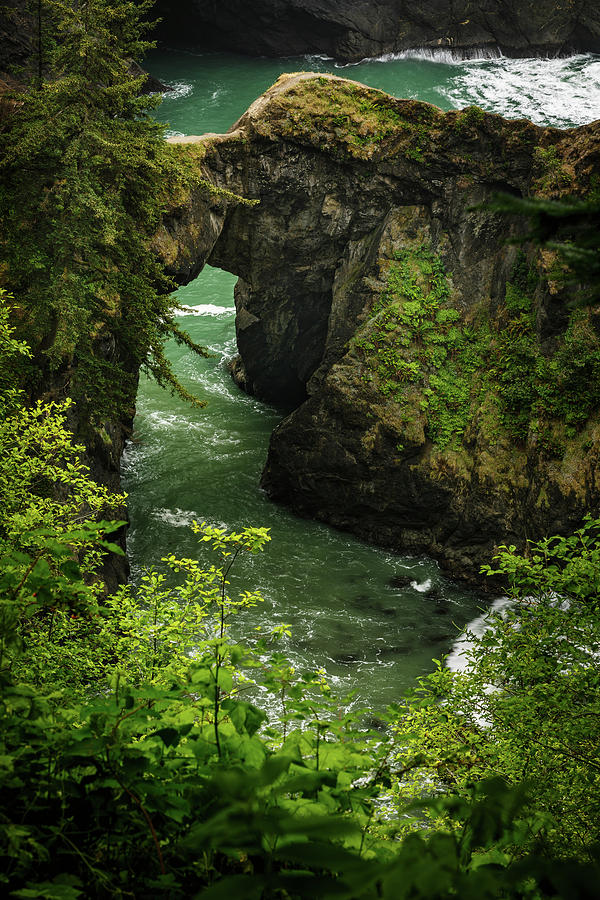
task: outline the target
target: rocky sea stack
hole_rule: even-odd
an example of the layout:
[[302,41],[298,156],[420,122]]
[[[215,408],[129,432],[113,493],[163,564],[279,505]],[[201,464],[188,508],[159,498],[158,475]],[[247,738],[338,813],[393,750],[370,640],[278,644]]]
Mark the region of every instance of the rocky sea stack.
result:
[[282,77],[226,134],[184,139],[179,152],[193,155],[204,181],[168,214],[156,243],[168,269],[181,283],[191,280],[206,261],[236,274],[237,337],[241,359],[234,368],[245,389],[268,401],[295,407],[273,434],[262,485],[274,499],[375,542],[406,551],[434,555],[456,574],[472,578],[501,541],[522,546],[526,539],[573,528],[600,500],[600,353],[597,306],[573,306],[573,284],[565,285],[556,252],[508,243],[528,228],[525,219],[492,211],[486,204],[500,192],[514,197],[584,195],[598,179],[600,156],[599,124],[563,131],[505,119],[474,107],[445,113],[428,104],[393,97],[337,77],[302,74]]

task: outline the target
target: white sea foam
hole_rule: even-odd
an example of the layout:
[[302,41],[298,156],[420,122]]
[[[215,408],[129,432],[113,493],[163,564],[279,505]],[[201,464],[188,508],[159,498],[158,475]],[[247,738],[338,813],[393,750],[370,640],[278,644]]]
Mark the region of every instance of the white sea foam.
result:
[[416,581],[411,581],[411,587],[415,590],[421,593],[426,593],[432,588],[432,582],[429,578],[424,581],[425,582],[419,583]]
[[420,59],[447,64],[460,64],[466,61],[473,62],[504,58],[500,48],[495,46],[456,49],[444,48],[417,48],[404,51],[394,55],[390,54],[390,58],[405,59]]
[[193,92],[193,86],[191,83],[183,82],[167,82],[167,86],[171,89],[163,95],[164,100],[178,100],[188,96]]
[[409,49],[402,51],[386,53],[373,57],[366,57],[357,62],[345,63],[335,63],[335,68],[345,68],[370,63],[387,63],[399,60],[422,60],[446,64],[460,64],[466,61],[477,61],[504,58],[501,50],[497,47],[490,47],[455,49],[445,48],[428,48],[424,47]]
[[[167,413],[161,410],[144,411],[144,417],[151,425],[152,429],[164,430],[169,430],[181,425],[187,425],[187,421],[183,416],[173,413]],[[138,409],[138,416],[140,411]]]
[[237,342],[234,334],[230,339],[223,344],[222,350],[225,355],[225,358],[232,358],[237,352]]
[[210,303],[191,306],[183,306],[179,309],[175,311],[175,315],[179,317],[188,316],[201,316],[222,317],[235,315],[235,307],[217,305]]
[[464,671],[468,666],[468,656],[474,645],[474,641],[481,637],[489,625],[490,618],[493,614],[501,613],[510,606],[512,601],[505,596],[497,599],[493,602],[489,610],[476,618],[467,625],[464,631],[454,644],[445,661],[447,668],[457,672]]
[[334,57],[323,54],[306,54],[303,58],[309,63],[312,61],[318,62],[333,61]]
[[504,57],[498,48],[489,47],[464,50],[418,48],[362,60],[358,63],[335,64],[337,68],[373,63],[388,64],[403,60],[423,61],[453,66],[454,72],[450,74],[441,73],[441,80],[436,89],[457,109],[474,104],[508,118],[527,118],[538,124],[564,128],[586,124],[600,117],[600,55],[582,54],[566,57],[531,57],[519,59]]
[[591,122],[600,116],[600,56],[581,55],[576,57],[548,59],[510,59],[506,58],[478,63],[464,63],[452,79],[440,87],[440,92],[456,107],[473,104],[510,118],[527,118],[538,124],[560,127],[571,127]]
[[[178,433],[193,433],[196,439],[201,438],[203,444],[228,453],[243,443],[239,433],[230,429],[218,428],[208,416],[202,415],[194,419],[188,414],[168,414],[161,410],[154,410],[145,414],[145,420],[142,425],[149,433],[142,446],[142,452],[148,452],[151,440],[154,450],[163,432]],[[214,394],[226,394],[225,389],[220,390],[218,384],[211,383],[208,379],[204,382],[198,378],[197,383],[204,387],[205,393],[209,391]],[[128,460],[136,458],[131,453]],[[138,453],[136,463],[142,454]]]
[[130,440],[125,446],[121,459],[121,467],[123,472],[137,471],[141,466],[144,458],[144,447],[134,441]]
[[157,508],[151,512],[152,517],[174,527],[189,527],[193,521],[198,519],[198,515],[193,511],[189,511],[178,508],[171,509],[161,508]]

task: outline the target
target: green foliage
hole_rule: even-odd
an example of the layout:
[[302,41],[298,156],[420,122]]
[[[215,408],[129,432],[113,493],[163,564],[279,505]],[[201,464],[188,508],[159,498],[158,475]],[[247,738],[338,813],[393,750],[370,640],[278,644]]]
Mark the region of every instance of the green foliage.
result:
[[455,125],[455,130],[461,135],[471,130],[475,130],[483,124],[486,114],[480,107],[474,106],[469,106],[460,112]]
[[124,502],[124,497],[110,493],[90,479],[89,472],[81,458],[84,448],[75,444],[66,423],[70,401],[59,404],[37,402],[30,406],[22,406],[23,396],[15,384],[19,370],[18,361],[29,356],[28,347],[16,340],[8,319],[7,298],[0,295],[0,342],[3,352],[0,362],[0,512],[0,554],[3,575],[1,664],[17,674],[24,658],[20,650],[25,643],[29,648],[28,679],[37,683],[52,681],[52,673],[58,668],[76,679],[87,660],[71,657],[69,645],[65,645],[64,620],[73,618],[80,629],[97,608],[97,597],[103,587],[96,574],[106,551],[122,553],[119,547],[103,538],[122,524],[101,520]]
[[[286,624],[260,630],[256,644],[232,642],[229,627],[232,616],[262,599],[255,591],[228,594],[229,575],[240,554],[261,552],[269,540],[267,528],[247,528],[233,532],[194,522],[200,545],[218,556],[215,564],[167,556],[167,573],[153,571],[108,599],[101,595],[93,573],[104,552],[122,552],[106,538],[120,523],[92,522],[102,502],[116,502],[91,483],[54,404],[22,408],[13,363],[29,353],[12,332],[0,305],[1,408],[8,413],[2,431],[6,499],[0,547],[0,882],[8,896],[68,900],[84,897],[186,898],[190,896],[256,898],[416,898],[523,898],[594,898],[600,869],[592,847],[598,820],[597,708],[597,600],[600,587],[600,522],[591,522],[569,539],[541,541],[526,560],[509,548],[500,558],[519,603],[518,628],[500,625],[472,657],[479,667],[469,683],[440,668],[421,699],[386,733],[369,731],[363,713],[334,698],[322,671],[297,673],[277,645],[290,633]],[[416,802],[395,815],[389,788],[425,768],[459,788],[458,794],[424,799],[422,775]],[[535,777],[532,793],[487,776],[500,770],[507,781]],[[418,304],[405,310],[409,321],[418,323]],[[435,277],[435,262],[422,258],[423,270]],[[488,715],[488,732],[474,717]]]
[[416,102],[395,100],[379,91],[349,82],[340,82],[323,76],[294,84],[278,97],[271,109],[271,115],[276,116],[278,133],[295,140],[306,140],[333,155],[342,158],[368,159],[383,148],[420,162],[425,161],[425,150],[432,128],[436,128],[441,112],[434,107]]
[[26,342],[18,341],[14,336],[14,329],[10,324],[10,304],[12,299],[4,289],[0,288],[0,414],[3,418],[11,413],[19,406],[20,392],[17,386],[24,362],[31,356],[30,350]]
[[420,699],[400,717],[398,729],[408,733],[426,771],[446,784],[464,791],[472,782],[498,773],[512,785],[528,779],[535,785],[536,805],[541,814],[535,832],[524,843],[531,851],[557,857],[570,856],[593,858],[600,838],[600,754],[600,681],[597,662],[600,649],[600,521],[588,518],[583,527],[567,538],[549,538],[529,545],[527,556],[517,554],[514,547],[502,547],[495,566],[483,568],[487,574],[508,577],[510,605],[490,615],[484,635],[470,635],[466,669],[458,674],[441,668],[422,682]]
[[538,147],[535,151],[535,157],[538,169],[540,173],[538,177],[539,187],[545,192],[559,191],[570,185],[574,177],[564,168],[564,164],[558,154],[557,147],[553,145],[546,148]]
[[[105,538],[116,525],[90,521],[87,499],[93,490],[61,424],[41,404],[32,411],[19,408],[19,393],[10,382],[11,361],[28,353],[0,315],[0,342],[5,350],[2,403],[10,412],[3,434],[23,434],[22,424],[45,437],[29,444],[30,469],[13,439],[6,452],[18,464],[4,472],[21,509],[39,520],[7,513],[0,553],[0,879],[9,896],[37,898],[210,896],[320,898],[532,897],[554,896],[562,872],[547,858],[522,859],[522,845],[540,826],[523,793],[492,781],[458,797],[423,801],[395,820],[387,794],[393,778],[405,778],[423,762],[407,756],[406,738],[367,730],[360,710],[349,714],[333,696],[322,672],[297,673],[277,645],[290,632],[286,624],[260,631],[254,647],[230,640],[230,617],[261,599],[254,591],[230,598],[227,588],[230,572],[240,554],[261,552],[270,538],[266,528],[248,528],[232,533],[201,523],[193,525],[201,544],[217,554],[217,564],[202,565],[194,558],[165,557],[169,575],[149,571],[137,589],[125,586],[114,597],[102,598],[88,571],[103,551],[119,551]],[[60,454],[72,465],[70,492],[47,507],[31,471],[61,480]],[[592,896],[598,867],[576,863],[570,871],[580,884],[575,897]],[[428,808],[444,829],[398,839],[410,822],[422,822]],[[577,566],[564,566],[574,598]],[[598,590],[596,549],[594,578],[581,591]],[[253,699],[270,697],[266,713]]]
[[534,271],[526,271],[524,254],[520,253],[511,282],[507,284],[505,302],[506,312],[498,330],[490,374],[496,386],[501,406],[501,418],[509,433],[518,440],[524,441],[530,433],[540,434],[542,438],[551,430],[553,421],[561,423],[564,437],[569,438],[582,428],[598,407],[600,396],[600,348],[593,312],[586,308],[571,309],[566,328],[554,345],[551,352],[544,352],[538,340],[534,296],[536,279]]
[[[39,401],[29,406],[22,406],[23,396],[15,383],[19,377],[19,363],[31,355],[25,344],[15,339],[14,330],[8,322],[10,297],[0,290],[0,481],[0,553],[13,548],[40,556],[37,563],[38,570],[49,536],[61,542],[65,534],[70,533],[70,555],[75,554],[81,571],[90,575],[97,570],[100,557],[94,546],[99,535],[96,528],[87,540],[80,527],[84,523],[109,515],[125,501],[123,496],[113,495],[90,479],[88,469],[82,460],[84,448],[73,443],[73,437],[66,424],[71,401],[43,403]],[[74,532],[81,532],[77,539]]]
[[598,302],[600,295],[600,209],[596,177],[592,175],[593,185],[586,199],[568,197],[560,200],[552,200],[544,198],[518,198],[506,195],[499,195],[486,207],[498,212],[521,216],[529,220],[531,227],[530,231],[519,242],[529,241],[547,248],[557,253],[566,270],[557,272],[558,280],[571,290],[573,304],[586,305]]
[[32,531],[45,525],[55,529],[70,528],[83,514],[89,518],[115,507],[124,501],[124,497],[113,495],[90,480],[87,466],[80,460],[85,448],[72,444],[72,436],[66,425],[66,416],[71,405],[71,401],[44,403],[38,401],[30,407],[23,408],[0,421],[0,538],[27,544]]
[[[214,564],[168,556],[164,566],[106,598],[96,575],[104,553],[121,552],[108,538],[120,524],[96,520],[121,501],[93,483],[68,430],[69,403],[26,404],[18,386],[37,372],[66,367],[75,396],[98,416],[121,410],[133,397],[137,364],[146,364],[163,383],[172,381],[161,342],[174,328],[160,271],[148,250],[169,180],[180,184],[181,164],[167,148],[125,60],[144,51],[139,19],[149,4],[92,0],[71,6],[62,0],[43,0],[44,55],[31,88],[14,98],[1,132],[3,210],[4,280],[15,288],[12,317],[34,341],[34,357],[8,324],[7,305],[0,304],[0,853],[0,882],[9,896],[69,900],[84,897],[390,898],[595,897],[599,872],[591,845],[597,829],[597,610],[600,524],[591,522],[571,539],[541,542],[527,560],[505,550],[499,568],[511,575],[516,606],[475,647],[472,674],[459,678],[440,668],[394,732],[370,732],[360,711],[350,713],[331,693],[323,672],[296,672],[279,646],[290,632],[286,625],[260,629],[254,643],[231,640],[231,617],[262,599],[252,590],[229,596],[229,575],[240,554],[261,552],[270,538],[265,528],[247,528],[231,533],[200,523],[193,526],[200,543],[218,556]],[[406,389],[420,387],[431,439],[448,446],[462,431],[474,388],[466,381],[490,335],[460,322],[440,260],[429,249],[411,249],[390,269],[390,290],[375,313],[376,328],[362,348],[383,393],[404,403]],[[388,137],[406,131],[405,155],[420,160],[420,128],[360,89],[349,98],[369,123],[353,147],[368,153]],[[593,335],[585,318],[573,320],[569,346],[557,362],[571,409],[577,401],[580,377],[595,376]],[[396,817],[389,790],[424,768],[460,789],[457,795],[422,799]],[[528,289],[516,274],[505,298],[508,315],[523,327],[524,343],[509,365],[528,353],[532,311]],[[471,787],[470,781],[499,771],[510,783],[532,776],[539,813],[523,789],[489,778]],[[537,402],[504,395],[505,407],[518,411]],[[586,859],[556,862],[550,854]],[[422,829],[427,818],[440,827]]]
[[503,430],[511,440],[521,444],[534,437],[542,450],[554,456],[583,427],[600,404],[600,344],[593,310],[586,307],[571,309],[565,330],[550,345],[542,346],[538,337],[536,292],[539,278],[535,267],[528,264],[524,253],[519,254],[510,280],[506,285],[504,302],[491,322],[476,313],[470,322],[453,305],[450,281],[445,274],[441,260],[428,247],[405,248],[389,266],[387,290],[381,294],[370,319],[357,335],[354,344],[367,366],[366,380],[373,382],[382,395],[399,403],[406,424],[419,415],[425,415],[425,433],[439,449],[457,449],[468,425],[487,403],[496,434]]
[[19,330],[33,347],[38,374],[49,369],[69,369],[70,393],[87,408],[87,417],[97,419],[129,409],[134,400],[139,364],[145,367],[160,381],[189,396],[175,381],[162,349],[165,336],[181,337],[173,325],[169,284],[148,244],[159,223],[166,196],[182,179],[175,156],[164,141],[163,128],[150,118],[156,99],[140,95],[143,78],[130,74],[130,64],[148,48],[140,18],[149,10],[150,2],[88,0],[74,5],[64,0],[40,0],[47,36],[45,76],[11,97],[6,95],[0,135],[3,280],[15,295]]
[[[557,865],[545,856],[523,856],[523,850],[540,831],[540,820],[522,789],[509,790],[497,778],[462,791],[462,796],[421,800],[396,820],[385,797],[392,778],[403,778],[424,760],[408,758],[404,731],[399,739],[366,730],[359,714],[343,713],[321,674],[297,674],[271,642],[286,633],[286,626],[277,627],[253,648],[232,643],[227,634],[230,616],[259,598],[245,591],[237,601],[226,594],[227,577],[238,554],[260,552],[268,539],[267,530],[249,528],[233,534],[199,523],[194,530],[218,555],[220,564],[202,569],[195,559],[167,559],[178,584],[151,572],[136,592],[129,588],[102,606],[71,557],[71,542],[82,538],[77,532],[46,535],[43,557],[8,549],[1,564],[0,834],[1,880],[10,896],[47,898],[110,897],[205,897],[376,898],[539,898],[560,896],[567,880],[574,898],[593,897],[599,871],[594,862]],[[445,827],[396,840],[409,820],[422,822],[427,809]],[[280,712],[266,727],[267,714],[251,701],[253,684],[261,683]],[[101,534],[102,525],[81,527],[89,540]],[[64,613],[60,627],[43,627],[60,613]],[[63,665],[50,664],[49,648]],[[47,672],[36,662],[41,652]]]
[[[123,593],[106,607],[93,606],[94,596],[76,568],[67,569],[61,586],[52,572],[62,558],[62,547],[50,540],[44,548],[54,566],[34,567],[23,553],[6,555],[0,585],[5,610],[17,610],[17,615],[3,617],[2,794],[5,802],[0,823],[4,878],[11,890],[39,891],[39,896],[58,896],[66,884],[76,896],[122,896],[133,888],[136,896],[184,896],[228,872],[256,874],[245,897],[256,894],[262,883],[294,884],[298,873],[278,872],[286,863],[328,847],[328,867],[342,860],[357,867],[351,847],[364,845],[363,825],[373,788],[352,789],[353,778],[368,771],[377,758],[363,752],[371,738],[354,732],[348,716],[340,717],[322,678],[295,678],[289,687],[288,716],[306,725],[283,738],[272,730],[268,740],[256,734],[266,715],[242,697],[250,684],[242,669],[267,671],[267,681],[280,693],[278,658],[270,666],[264,643],[259,655],[229,641],[227,616],[257,599],[246,591],[237,602],[225,594],[226,576],[239,552],[259,552],[268,538],[265,529],[249,529],[233,534],[199,524],[195,529],[220,555],[224,565],[202,572],[195,560],[169,560],[173,570],[185,573],[185,583],[168,591],[155,573],[140,586],[139,605],[120,610]],[[23,635],[35,657],[43,645],[42,634],[63,663],[75,658],[75,669],[61,677],[61,666],[49,667],[43,691],[34,687],[41,673],[36,661],[22,655]],[[90,650],[102,653],[111,690],[102,690],[96,658],[85,702],[75,703],[73,677],[82,674]],[[33,640],[32,610],[43,593],[55,613],[61,587],[64,618],[60,629],[37,629],[38,641]],[[77,620],[91,611],[100,618],[93,642]],[[325,880],[333,886],[334,876],[307,871],[299,883]],[[35,790],[34,800],[22,791],[24,782]],[[338,817],[353,811],[352,822]],[[121,645],[106,641],[117,634]]]
[[[14,677],[15,646],[3,655],[2,686],[0,849],[4,884],[12,896],[33,897],[211,897],[374,898],[539,898],[560,896],[568,871],[573,898],[593,897],[598,871],[594,863],[573,863],[562,869],[545,856],[523,856],[523,850],[539,835],[540,821],[523,789],[508,790],[499,779],[486,781],[459,796],[419,802],[407,811],[422,818],[427,809],[445,828],[394,839],[407,820],[396,821],[381,800],[393,774],[402,777],[423,760],[406,760],[405,733],[399,742],[364,730],[354,716],[341,713],[322,676],[298,676],[262,643],[254,650],[228,643],[222,624],[240,603],[225,597],[225,572],[237,552],[259,552],[268,537],[264,529],[247,529],[234,535],[198,524],[201,541],[213,545],[225,565],[203,575],[189,560],[176,562],[186,581],[173,591],[191,590],[185,607],[177,604],[180,624],[194,597],[204,613],[190,619],[201,626],[211,620],[211,631],[188,657],[177,647],[174,615],[156,594],[165,584],[142,585],[139,599],[154,600],[154,608],[139,606],[136,643],[129,646],[131,609],[118,621],[116,604],[106,615],[126,628],[124,655],[114,660],[107,688],[93,681],[84,700],[75,700],[71,685],[48,684],[43,688]],[[254,672],[278,701],[285,694],[287,732],[274,724],[259,734],[267,715],[245,697],[249,684],[243,670]],[[62,585],[67,606],[90,590],[72,569]],[[85,653],[85,643],[74,631],[68,641],[71,658]],[[55,593],[55,578],[48,570],[34,586]],[[4,574],[0,580],[2,600],[16,593]],[[16,592],[31,602],[33,585],[24,580]],[[2,634],[8,639],[12,624],[3,619]],[[193,635],[182,626],[183,645]],[[27,654],[20,675],[27,675]]]
[[379,391],[397,402],[404,408],[407,419],[414,414],[415,387],[419,390],[419,408],[427,417],[426,433],[436,445],[442,448],[453,446],[460,440],[469,420],[473,396],[478,397],[479,383],[477,373],[482,361],[480,342],[466,329],[460,327],[460,313],[451,305],[451,286],[440,257],[426,246],[405,248],[391,264],[388,273],[388,288],[373,309],[373,317],[355,343],[370,370],[374,373]]

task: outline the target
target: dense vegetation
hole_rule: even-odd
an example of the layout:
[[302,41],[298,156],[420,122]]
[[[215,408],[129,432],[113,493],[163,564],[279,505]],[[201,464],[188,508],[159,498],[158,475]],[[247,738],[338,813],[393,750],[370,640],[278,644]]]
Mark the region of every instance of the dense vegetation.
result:
[[[594,309],[588,302],[567,310],[564,325],[551,341],[541,342],[539,320],[543,314],[535,294],[540,282],[536,267],[521,250],[505,292],[504,302],[495,313],[474,309],[465,317],[457,307],[442,261],[430,248],[417,244],[399,252],[387,271],[387,287],[372,311],[372,317],[357,334],[354,345],[366,363],[365,380],[375,382],[379,392],[400,404],[406,424],[419,415],[425,417],[427,435],[439,449],[458,447],[470,422],[477,416],[485,423],[488,439],[505,433],[517,446],[532,440],[547,456],[562,456],[567,442],[580,433],[600,402],[600,354]],[[587,261],[585,246],[578,247]]]
[[[48,371],[61,372],[80,408],[101,417],[130,400],[139,362],[169,382],[161,341],[173,328],[161,275],[148,249],[167,177],[183,178],[166,151],[126,60],[143,49],[138,16],[148,4],[89,0],[73,8],[61,0],[41,0],[44,41],[31,85],[4,102],[1,134],[4,223],[2,277],[15,294],[0,293],[0,882],[9,897],[71,900],[81,897],[391,898],[593,898],[599,877],[599,780],[600,522],[589,519],[577,534],[531,545],[527,559],[506,547],[493,570],[509,579],[512,603],[470,647],[470,668],[458,675],[441,666],[422,682],[415,698],[393,708],[375,732],[362,711],[347,713],[345,699],[333,697],[323,672],[296,672],[286,658],[287,626],[268,626],[241,644],[228,636],[232,616],[262,599],[251,587],[236,598],[228,593],[229,572],[240,554],[263,552],[270,538],[266,529],[247,527],[234,534],[196,522],[198,553],[196,558],[167,557],[139,583],[108,596],[97,572],[105,554],[122,552],[109,539],[120,523],[103,519],[123,500],[94,483],[68,428],[71,400],[31,401]],[[417,257],[444,340],[428,343],[417,296],[408,298],[401,313],[420,326],[419,347],[447,355],[456,319],[445,306],[444,274],[425,250]],[[418,287],[411,261],[398,260],[397,276]],[[101,351],[107,336],[114,334],[119,353]]]
[[[12,379],[16,360],[29,352],[13,335],[4,315],[0,324],[2,393],[1,457],[5,464],[0,529],[0,673],[2,692],[0,850],[4,883],[11,896],[48,898],[225,896],[250,897],[593,897],[597,881],[599,687],[596,662],[600,639],[597,610],[600,564],[600,523],[591,521],[573,538],[542,542],[527,561],[507,549],[499,568],[510,576],[516,605],[473,645],[471,670],[457,676],[442,668],[423,682],[421,698],[391,710],[382,732],[369,731],[362,713],[346,714],[344,701],[332,696],[323,673],[295,673],[282,651],[287,628],[263,626],[261,639],[243,645],[229,640],[228,625],[238,609],[261,601],[251,590],[234,599],[227,592],[228,574],[239,553],[261,552],[270,537],[264,529],[250,527],[234,535],[197,523],[198,559],[165,558],[162,571],[148,572],[137,590],[127,586],[108,598],[92,575],[100,553],[117,550],[106,538],[115,526],[95,519],[103,504],[114,505],[89,479],[56,406],[25,407]],[[433,800],[422,797],[424,784],[436,786]],[[211,547],[217,561],[206,558],[201,546]]]

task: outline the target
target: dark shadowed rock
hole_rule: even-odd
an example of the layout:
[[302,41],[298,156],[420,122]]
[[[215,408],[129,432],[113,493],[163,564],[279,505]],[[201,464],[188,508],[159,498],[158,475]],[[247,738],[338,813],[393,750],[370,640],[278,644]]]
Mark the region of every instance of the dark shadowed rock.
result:
[[172,91],[172,88],[166,85],[157,78],[144,70],[138,63],[131,61],[129,67],[129,74],[136,78],[144,76],[144,81],[142,85],[141,94],[168,93]]
[[358,662],[360,662],[360,658],[356,654],[350,653],[345,653],[333,656],[334,661],[342,665],[352,665]]
[[508,56],[526,56],[600,50],[600,10],[595,2],[562,2],[555,0],[455,0],[252,0],[221,0],[217,4],[211,0],[158,0],[157,11],[163,20],[157,34],[167,42],[178,42],[188,46],[233,50],[253,55],[285,56],[316,53],[348,61],[416,48],[453,50],[459,56],[500,50]]
[[410,587],[412,582],[415,579],[409,575],[395,575],[389,579],[388,584],[391,587],[395,589],[402,589]]

